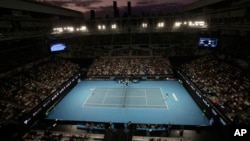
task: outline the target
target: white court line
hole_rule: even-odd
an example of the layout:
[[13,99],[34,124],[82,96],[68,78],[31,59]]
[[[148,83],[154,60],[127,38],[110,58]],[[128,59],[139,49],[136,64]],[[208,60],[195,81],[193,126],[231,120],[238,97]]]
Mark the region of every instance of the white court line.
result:
[[[115,105],[119,106],[123,104],[107,104],[93,103],[87,103],[87,107],[89,105],[93,105],[91,106],[96,105],[100,105],[104,106],[109,105]],[[166,106],[164,105],[149,105],[147,106],[147,105],[133,104],[128,104],[128,106],[143,106],[148,107],[153,106]]]
[[175,93],[172,93],[173,97],[175,101],[178,101],[177,97],[176,97]]
[[[125,96],[127,97],[143,97],[144,99],[145,96]],[[106,96],[109,97],[123,97],[121,98],[126,97],[124,96]]]
[[100,103],[102,104],[98,103],[87,103],[87,105],[104,105],[102,106],[109,105],[118,105],[116,106],[121,105],[123,104],[104,104]]
[[148,105],[148,101],[146,93],[146,89],[144,89],[145,98],[146,102],[146,105]]
[[[145,88],[140,88],[144,90],[144,96],[126,96],[127,97],[129,97],[133,98],[131,97],[145,98],[146,102],[146,104],[142,105],[138,104],[134,105],[135,104],[128,104],[128,106],[132,106],[128,108],[142,108],[143,110],[143,107],[148,108],[153,108],[153,109],[157,108],[161,108],[168,109],[168,106],[166,102],[164,103],[166,104],[158,105],[148,105],[147,93],[147,89]],[[109,90],[113,89],[114,88],[108,89],[110,88],[106,88],[105,96],[104,97],[102,103],[87,103],[87,101],[91,95],[89,95],[87,99],[85,101],[83,105],[84,108],[84,106],[91,107],[95,108],[95,107],[94,105],[100,106],[98,105],[104,106],[103,108],[107,108],[105,106],[108,105],[106,106],[110,105],[110,106],[114,105],[116,107],[113,107],[114,108],[118,108],[116,106],[121,106],[122,104],[118,103],[120,104],[104,104],[106,99],[110,97],[110,98],[115,97],[124,97],[124,96],[109,96]],[[163,97],[163,93],[161,87],[160,90],[162,94]],[[97,89],[95,87],[93,92]],[[156,89],[160,89],[158,88],[153,88]],[[156,106],[160,106],[161,107],[156,107]],[[101,107],[97,107],[96,108],[100,108]],[[112,107],[108,107],[111,109]],[[122,87],[121,89],[123,89]],[[130,87],[129,89],[131,89]],[[152,87],[151,89],[153,89]],[[164,97],[163,98],[164,100]],[[136,107],[133,107],[134,106]],[[140,107],[137,107],[138,106]]]
[[164,94],[161,88],[160,89],[162,96],[162,97],[167,108],[168,110],[169,108],[167,103],[167,99],[164,97]]
[[[165,104],[164,107],[147,107],[149,106],[141,107],[133,107],[121,108],[124,109],[143,109],[147,108],[147,109],[162,110],[166,110]],[[104,109],[108,108],[109,109],[121,109],[120,106],[122,105],[118,105],[118,107],[112,106],[114,107],[111,106],[107,107],[103,106],[99,107],[101,106],[96,106],[96,107],[92,105],[86,105],[87,108],[98,109],[103,108]]]
[[[94,88],[94,89],[91,88],[90,88],[91,93],[90,91],[90,93],[84,102],[83,102],[82,106],[83,108],[85,104],[88,100],[91,95],[92,95],[95,89],[95,87]],[[91,89],[94,90],[92,92]]]
[[107,94],[109,90],[110,89],[107,89],[104,97],[102,103],[103,104],[107,96]]

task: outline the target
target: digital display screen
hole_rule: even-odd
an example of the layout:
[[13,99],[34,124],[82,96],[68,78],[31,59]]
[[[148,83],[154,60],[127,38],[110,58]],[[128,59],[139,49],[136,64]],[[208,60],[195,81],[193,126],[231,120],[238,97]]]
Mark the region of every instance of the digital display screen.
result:
[[202,37],[198,39],[200,40],[199,41],[198,45],[199,47],[212,48],[217,48],[218,46],[218,38],[207,38]]
[[51,44],[50,49],[51,52],[57,52],[66,50],[66,45],[63,43],[54,43],[56,44]]

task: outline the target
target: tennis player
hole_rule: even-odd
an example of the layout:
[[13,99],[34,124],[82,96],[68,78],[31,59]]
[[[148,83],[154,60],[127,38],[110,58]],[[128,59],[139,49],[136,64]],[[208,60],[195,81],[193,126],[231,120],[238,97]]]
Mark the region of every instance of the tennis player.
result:
[[167,92],[166,94],[166,99],[167,99],[169,95],[168,94]]
[[127,77],[125,80],[125,85],[128,86],[128,83],[129,81]]

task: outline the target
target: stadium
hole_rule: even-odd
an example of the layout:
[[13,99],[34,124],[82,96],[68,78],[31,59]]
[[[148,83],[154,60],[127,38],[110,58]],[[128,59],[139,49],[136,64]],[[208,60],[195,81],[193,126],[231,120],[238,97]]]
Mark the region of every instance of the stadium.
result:
[[[163,12],[152,14],[147,12],[139,14],[135,13],[136,9],[133,5],[133,1],[126,1],[125,12],[118,8],[119,1],[112,1],[111,6],[112,15],[98,16],[98,11],[92,10],[86,13],[64,8],[55,0],[56,4],[47,3],[42,0],[10,0],[0,2],[0,48],[1,55],[0,72],[0,128],[1,138],[10,141],[131,141],[217,141],[243,140],[243,134],[236,134],[239,129],[245,129],[245,137],[249,137],[250,111],[250,94],[249,58],[250,2],[246,0],[200,0],[184,5],[179,9],[171,13]],[[177,6],[173,3],[168,5],[170,9]]]

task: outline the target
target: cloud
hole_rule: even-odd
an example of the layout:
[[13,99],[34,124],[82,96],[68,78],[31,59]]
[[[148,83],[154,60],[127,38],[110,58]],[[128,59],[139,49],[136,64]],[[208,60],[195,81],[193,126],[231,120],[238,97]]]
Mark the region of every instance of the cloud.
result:
[[81,7],[90,7],[90,6],[98,3],[102,3],[102,1],[100,0],[86,0],[82,1],[78,0],[71,0],[74,1],[75,5]]
[[[133,14],[140,15],[142,14],[140,13],[160,14],[158,13],[166,14],[178,12],[181,8],[182,4],[178,3],[171,3],[167,2],[163,3],[163,2],[156,3],[152,3],[152,1],[144,1],[144,2],[137,5],[136,8],[133,8],[132,6],[132,10]],[[151,4],[146,4],[149,2]]]
[[156,2],[152,0],[150,1],[146,0],[144,1],[140,1],[136,2],[136,5],[148,5]]
[[36,1],[51,5],[62,7],[72,2],[69,1],[65,1],[53,0],[41,0],[43,1],[39,0],[34,0]]
[[82,12],[88,15],[89,10],[95,10],[97,15],[104,15],[108,13],[109,17],[113,17],[113,1],[116,1],[119,10],[120,16],[127,12],[127,1],[131,1],[131,6],[132,14],[140,16],[142,12],[143,13],[157,14],[160,13],[169,13],[178,11],[182,5],[193,2],[198,0],[33,0],[36,1],[47,3],[49,3],[53,5],[62,7]]
[[56,6],[67,8],[74,9],[72,10],[77,9],[89,9],[91,6],[94,7],[94,5],[100,4],[104,2],[101,0],[34,0],[36,1],[45,3]]
[[135,2],[136,7],[137,6],[148,5],[156,5],[160,4],[173,3],[182,4],[184,5],[192,3],[196,1],[199,1],[197,0],[134,0],[131,2]]

